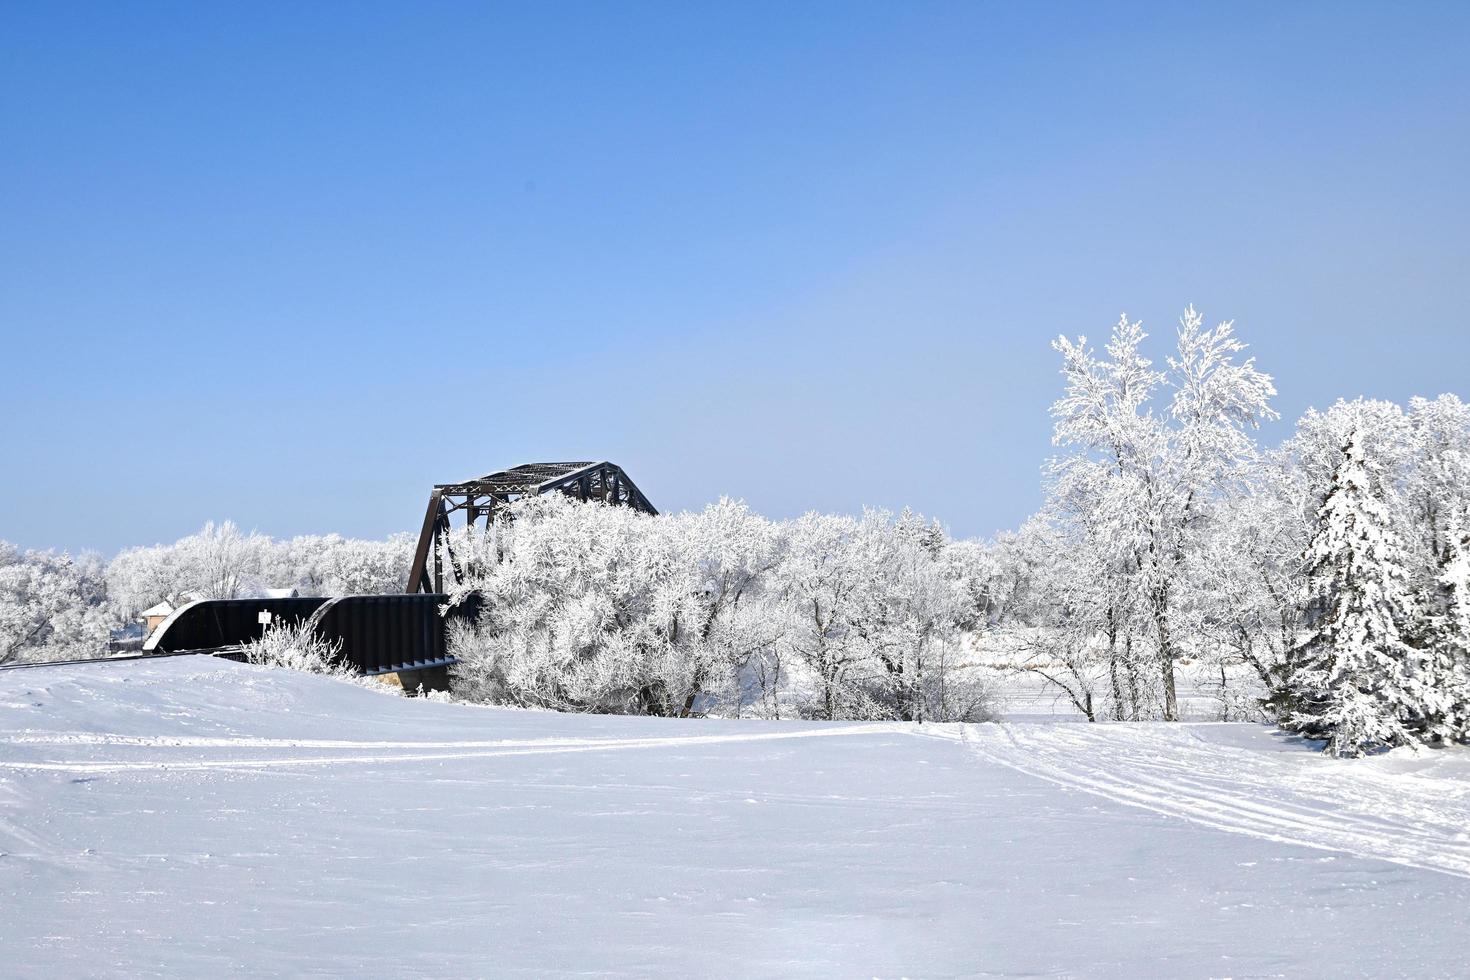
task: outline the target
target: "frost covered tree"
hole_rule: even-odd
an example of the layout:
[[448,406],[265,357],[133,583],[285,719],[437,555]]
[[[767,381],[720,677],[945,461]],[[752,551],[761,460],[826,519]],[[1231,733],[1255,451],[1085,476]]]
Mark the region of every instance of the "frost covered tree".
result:
[[300,536],[272,543],[267,550],[260,578],[270,587],[295,588],[303,595],[366,595],[399,592],[405,587],[416,540],[411,534],[397,533],[384,540],[351,539],[334,534]]
[[[1298,645],[1320,613],[1321,597],[1311,591],[1303,560],[1320,528],[1319,511],[1336,482],[1350,435],[1369,461],[1384,528],[1398,544],[1405,591],[1413,607],[1401,627],[1410,646],[1424,657],[1404,723],[1415,737],[1433,741],[1456,737],[1461,673],[1453,611],[1453,546],[1470,506],[1470,410],[1454,396],[1412,400],[1407,411],[1394,403],[1359,399],[1307,412],[1281,449],[1259,454],[1249,440],[1250,416],[1265,418],[1260,378],[1228,372],[1214,385],[1189,363],[1221,362],[1216,356],[1171,358],[1170,372],[1156,372],[1139,356],[1141,331],[1124,322],[1101,360],[1070,344],[1069,399],[1059,405],[1058,434],[1072,451],[1053,462],[1047,485],[1047,505],[1030,526],[1030,587],[1010,610],[999,645],[1017,655],[1010,664],[1046,681],[1085,714],[1118,719],[1170,714],[1167,664],[1187,663],[1192,694],[1213,694],[1223,719],[1260,717],[1262,705],[1281,706]],[[1236,405],[1233,413],[1181,409],[1180,389],[1214,390],[1217,405]],[[1167,385],[1175,388],[1174,406],[1160,419],[1149,406]],[[1192,416],[1194,435],[1187,439],[1169,433]],[[1185,401],[1196,406],[1211,400],[1197,392]],[[1225,424],[1212,428],[1198,421],[1213,415]],[[1221,400],[1219,392],[1233,389],[1239,397]],[[1167,642],[1176,655],[1160,657]]]
[[864,657],[852,627],[867,570],[857,562],[858,521],[848,516],[808,513],[789,526],[790,555],[779,571],[779,585],[790,624],[783,643],[813,682],[810,712],[828,721],[849,714],[864,716],[870,711],[861,701],[861,687],[855,675],[862,670]]
[[867,510],[861,518],[810,513],[782,527],[788,542],[784,561],[775,568],[768,594],[778,603],[786,625],[777,651],[784,651],[791,691],[804,715],[820,718],[881,718],[912,721],[978,718],[988,707],[987,693],[979,683],[956,669],[963,629],[984,629],[991,599],[987,593],[995,568],[973,547],[956,547],[940,529],[909,512],[896,516],[881,510]]
[[[579,504],[557,495],[518,500],[493,525],[484,560],[474,561],[455,598],[478,592],[483,610],[477,624],[454,635],[459,689],[475,698],[566,710],[687,716],[703,709],[709,701],[739,700],[739,675],[747,656],[764,643],[762,625],[743,608],[771,546],[740,505],[718,504],[701,524],[689,516],[659,519],[626,508]],[[458,554],[471,554],[474,543],[461,537]]]
[[1435,607],[1429,621],[1431,698],[1424,707],[1426,738],[1432,741],[1470,741],[1470,536],[1464,532],[1461,518],[1450,514],[1446,519],[1446,530],[1441,573],[1435,581],[1438,588],[1431,600]]
[[[1243,347],[1229,322],[1207,330],[1200,315],[1190,306],[1181,318],[1175,354],[1167,359],[1168,372],[1156,370],[1141,351],[1146,336],[1140,323],[1121,317],[1100,359],[1085,341],[1060,338],[1053,345],[1062,356],[1067,391],[1053,407],[1055,445],[1072,451],[1052,461],[1052,511],[1078,521],[1088,534],[1112,540],[1124,563],[1109,572],[1120,580],[1095,601],[1111,605],[1124,595],[1144,628],[1159,683],[1162,716],[1169,721],[1179,717],[1175,669],[1181,651],[1180,622],[1188,597],[1187,562],[1198,545],[1198,529],[1216,499],[1229,488],[1239,468],[1256,455],[1252,432],[1263,419],[1276,417],[1268,402],[1275,392],[1271,378],[1255,368],[1253,359],[1236,362]],[[1173,391],[1166,411],[1154,412],[1153,399],[1165,386]]]
[[1200,540],[1186,571],[1190,584],[1191,603],[1188,612],[1198,676],[1208,670],[1211,680],[1199,679],[1219,700],[1221,721],[1260,718],[1262,695],[1269,697],[1279,682],[1281,666],[1297,641],[1305,605],[1301,558],[1311,534],[1311,519],[1286,492],[1280,458],[1275,456],[1241,474],[1247,491],[1221,498],[1200,530]]
[[477,624],[452,636],[452,648],[460,661],[454,671],[459,690],[487,700],[576,711],[644,714],[668,699],[668,692],[653,690],[649,676],[663,659],[656,621],[677,611],[655,608],[654,582],[671,563],[663,548],[667,540],[653,541],[638,525],[650,519],[627,508],[576,508],[558,495],[517,501],[493,526],[502,560],[477,566],[479,577],[461,583],[460,592],[479,591],[483,611]]
[[108,595],[120,621],[132,620],[142,610],[163,600],[177,606],[193,598],[222,599],[248,597],[268,588],[295,588],[303,595],[345,595],[395,593],[404,588],[415,540],[409,534],[396,534],[383,541],[344,538],[337,534],[300,536],[280,541],[255,532],[245,533],[230,521],[207,524],[198,532],[172,543],[125,549],[106,566]]
[[948,714],[943,703],[947,692],[937,687],[947,674],[945,657],[955,644],[960,623],[968,614],[967,599],[971,591],[963,577],[964,569],[944,562],[948,539],[941,529],[906,510],[895,518],[886,511],[869,510],[857,525],[855,562],[870,572],[857,593],[851,629],[871,667],[863,672],[868,700],[879,713],[899,720],[920,722]]
[[1413,398],[1404,419],[1405,426],[1402,482],[1406,514],[1413,523],[1412,538],[1416,550],[1441,563],[1446,560],[1452,534],[1459,532],[1463,516],[1470,508],[1470,408],[1454,395],[1443,395],[1435,399]]
[[163,600],[178,606],[190,598],[219,599],[238,598],[261,586],[260,578],[270,544],[269,538],[254,532],[243,533],[232,521],[217,524],[209,522],[197,533],[181,539],[173,544],[134,548],[123,551],[108,565],[107,574],[109,594],[123,618],[130,619],[142,609]]
[[778,571],[779,589],[788,622],[783,641],[804,684],[806,712],[822,719],[890,717],[918,721],[923,715],[927,657],[948,635],[959,613],[962,587],[944,577],[935,548],[922,522],[906,514],[896,522],[887,512],[867,511],[862,518],[811,513],[789,523],[789,555]]
[[93,555],[71,556],[52,552],[22,551],[5,542],[0,542],[0,664],[22,661],[97,657],[106,652],[108,619],[104,605],[105,593],[101,562]]
[[1342,459],[1317,518],[1317,529],[1305,559],[1314,619],[1303,642],[1293,651],[1280,701],[1283,728],[1326,741],[1325,751],[1337,756],[1358,756],[1373,749],[1413,743],[1434,693],[1426,656],[1405,637],[1419,619],[1405,552],[1394,529],[1372,462],[1363,449],[1361,438],[1354,434],[1343,448]]
[[[1016,544],[1032,556],[1034,586],[1031,601],[1023,611],[1024,622],[1015,620],[1009,624],[1007,648],[1018,656],[1011,669],[1019,675],[1039,678],[1058,692],[1090,722],[1107,716],[1137,718],[1139,692],[1128,654],[1129,639],[1119,640],[1119,617],[1128,614],[1111,592],[1115,584],[1104,569],[1110,557],[1095,549],[1083,526],[1040,518],[1027,522]],[[1111,711],[1105,710],[1105,696],[1110,680],[1113,694]],[[1125,683],[1133,698],[1125,694]]]
[[787,540],[775,524],[753,513],[744,503],[724,499],[697,514],[684,514],[670,519],[673,533],[684,541],[681,550],[685,563],[678,589],[686,594],[693,618],[687,625],[690,644],[698,649],[690,660],[716,673],[693,678],[679,713],[690,714],[700,696],[716,694],[739,715],[748,700],[756,700],[778,718],[783,670],[778,647],[785,625],[770,596],[771,574],[787,558]]
[[219,524],[207,523],[199,533],[181,542],[184,564],[195,586],[194,591],[203,599],[230,599],[240,597],[249,590],[260,587],[259,576],[268,542],[265,537],[255,532],[244,533],[230,520]]
[[930,720],[974,715],[984,707],[983,691],[952,670],[961,624],[975,621],[974,551],[956,550],[941,530],[914,516],[870,511],[861,519],[813,514],[789,523],[771,522],[725,499],[701,512],[658,516],[555,496],[515,502],[486,531],[458,531],[451,545],[461,575],[454,602],[477,594],[481,611],[477,624],[455,631],[456,688],[463,696],[490,701],[570,710],[684,716],[707,714]]

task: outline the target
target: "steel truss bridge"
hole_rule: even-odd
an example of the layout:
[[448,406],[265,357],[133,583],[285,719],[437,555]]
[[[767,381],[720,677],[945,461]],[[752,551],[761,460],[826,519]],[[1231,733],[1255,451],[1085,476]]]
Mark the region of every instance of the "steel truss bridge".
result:
[[557,492],[581,501],[596,501],[615,506],[627,506],[651,515],[658,512],[622,469],[608,461],[533,463],[491,473],[477,479],[433,486],[405,591],[412,593],[444,593],[446,556],[453,562],[449,537],[454,523],[464,528],[489,527],[498,513],[515,500]]

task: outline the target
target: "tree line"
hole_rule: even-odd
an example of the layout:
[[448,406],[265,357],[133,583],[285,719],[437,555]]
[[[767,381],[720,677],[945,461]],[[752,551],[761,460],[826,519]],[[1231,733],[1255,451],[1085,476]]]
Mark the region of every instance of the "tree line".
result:
[[[483,615],[453,635],[459,695],[499,703],[582,711],[930,721],[984,718],[996,678],[1008,674],[1046,687],[1091,720],[1271,719],[1346,756],[1404,744],[1438,744],[1470,738],[1470,411],[1454,394],[1400,404],[1362,398],[1307,412],[1280,446],[1259,446],[1258,427],[1274,418],[1275,382],[1248,357],[1230,322],[1211,327],[1189,307],[1161,365],[1147,356],[1143,325],[1123,317],[1098,351],[1083,338],[1056,340],[1064,384],[1052,410],[1056,454],[1044,465],[1045,505],[1019,529],[987,541],[957,540],[913,513],[818,514],[774,522],[729,499],[695,513],[653,516],[553,497],[518,501],[486,529],[457,532],[441,557],[456,579],[455,600],[477,592]],[[373,543],[320,535],[277,541],[223,524],[165,546],[130,549],[109,561],[0,547],[0,662],[96,652],[107,629],[161,600],[235,597],[267,584],[313,594],[389,592],[402,588],[413,542],[408,534]]]
[[683,715],[703,711],[825,718],[951,719],[977,717],[987,710],[986,679],[1006,672],[1041,683],[1093,721],[1180,720],[1189,696],[1214,719],[1272,719],[1344,756],[1400,745],[1462,741],[1470,734],[1470,535],[1470,410],[1454,395],[1395,404],[1361,399],[1306,413],[1283,445],[1263,450],[1256,437],[1261,423],[1276,418],[1274,381],[1248,357],[1230,322],[1211,327],[1189,307],[1161,366],[1146,357],[1143,325],[1122,317],[1099,352],[1082,339],[1057,339],[1064,389],[1052,408],[1056,454],[1045,466],[1046,504],[1022,529],[985,542],[958,541],[912,514],[809,515],[771,522],[728,500],[699,513],[654,517],[545,499],[519,503],[486,533],[455,541],[464,590],[484,596],[483,620],[455,637],[462,690],[483,700],[563,709]]

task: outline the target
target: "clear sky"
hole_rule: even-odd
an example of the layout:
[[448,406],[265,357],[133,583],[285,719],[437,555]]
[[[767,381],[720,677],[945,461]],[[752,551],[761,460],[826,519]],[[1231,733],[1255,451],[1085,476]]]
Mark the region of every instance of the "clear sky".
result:
[[276,535],[331,531],[372,537],[417,526],[429,486],[528,461],[606,457],[624,466],[661,510],[689,509],[730,494],[773,516],[909,504],[967,536],[1015,526],[1037,506],[1059,378],[1049,339],[1062,332],[1102,339],[1121,311],[1146,320],[1161,359],[1181,308],[1193,301],[1210,321],[1230,318],[1277,383],[1286,419],[1344,396],[1469,395],[1470,325],[1470,4],[590,3],[10,3],[0,8],[0,537],[28,547],[115,548],[176,538],[215,518]]

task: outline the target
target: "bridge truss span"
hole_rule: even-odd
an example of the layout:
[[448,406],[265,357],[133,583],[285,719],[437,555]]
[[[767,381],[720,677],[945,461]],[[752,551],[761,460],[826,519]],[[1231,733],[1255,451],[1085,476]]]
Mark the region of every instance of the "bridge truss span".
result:
[[627,506],[644,513],[657,514],[657,510],[621,468],[608,461],[529,463],[462,482],[435,485],[431,492],[406,589],[407,592],[445,592],[444,548],[448,545],[448,535],[456,524],[461,527],[488,526],[500,510],[519,499],[556,492],[584,502],[598,501],[611,506]]

